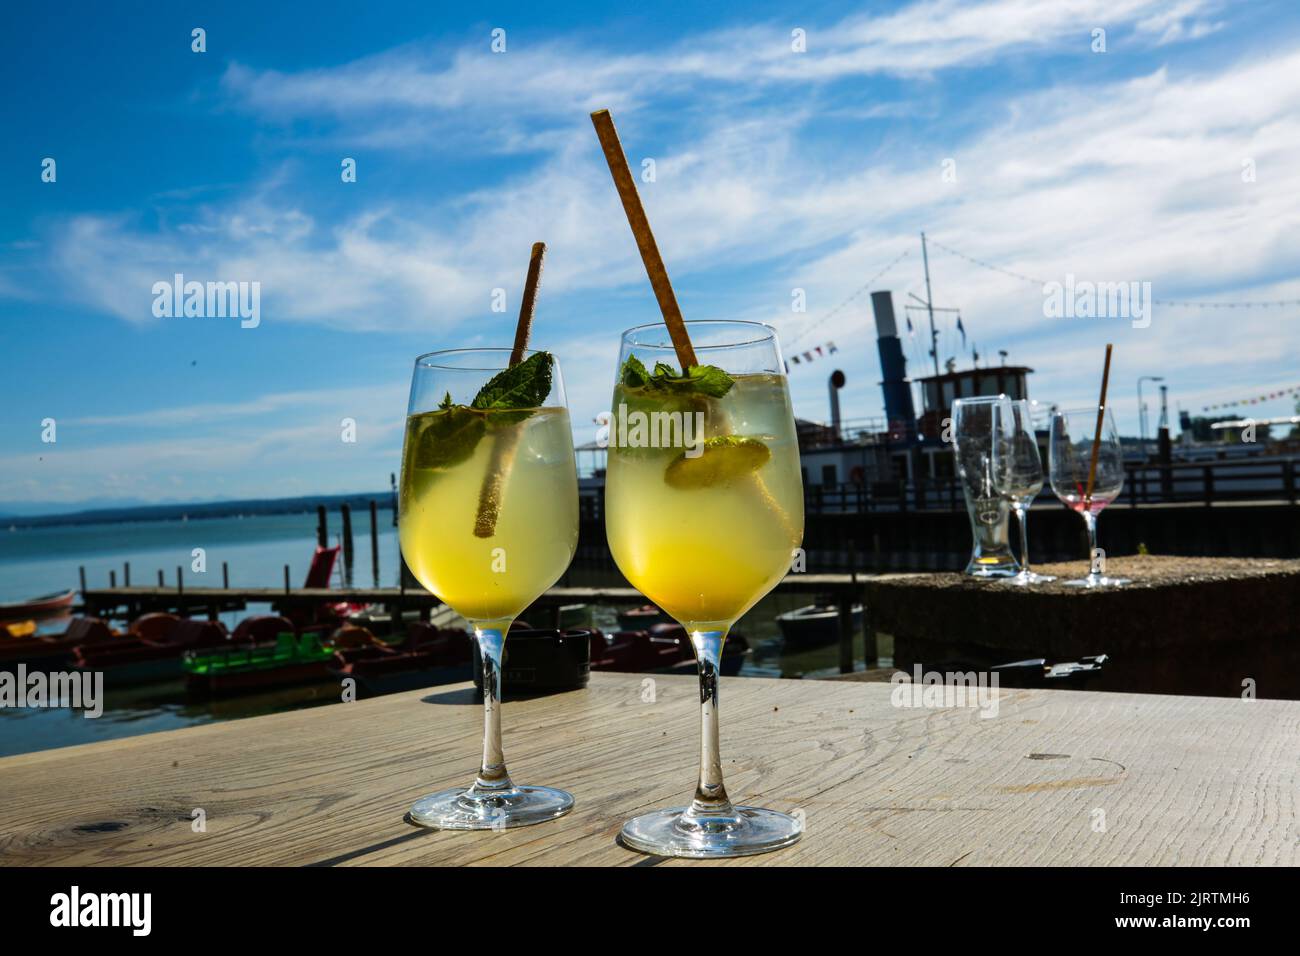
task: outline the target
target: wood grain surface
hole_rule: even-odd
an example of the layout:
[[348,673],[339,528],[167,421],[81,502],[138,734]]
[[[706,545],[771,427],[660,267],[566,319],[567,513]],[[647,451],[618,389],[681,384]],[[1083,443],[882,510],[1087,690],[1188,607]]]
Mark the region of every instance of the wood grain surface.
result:
[[[412,827],[402,817],[411,802],[426,792],[471,782],[479,752],[482,712],[465,684],[0,759],[0,865],[668,865],[1297,864],[1300,703],[1040,690],[1001,691],[993,718],[974,708],[905,708],[892,705],[890,685],[738,678],[722,682],[723,765],[732,799],[804,815],[803,841],[787,850],[736,861],[706,862],[648,858],[617,845],[618,830],[627,816],[689,800],[698,757],[696,681],[687,677],[594,674],[588,689],[504,705],[505,751],[516,783],[561,786],[576,795],[575,811],[547,824],[496,832],[435,832]],[[194,809],[204,810],[207,832],[193,832]]]

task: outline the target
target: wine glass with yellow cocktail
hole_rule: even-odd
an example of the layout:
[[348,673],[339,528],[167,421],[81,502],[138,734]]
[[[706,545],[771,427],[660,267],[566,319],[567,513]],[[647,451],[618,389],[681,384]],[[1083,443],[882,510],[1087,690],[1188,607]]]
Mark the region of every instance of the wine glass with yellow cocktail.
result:
[[721,653],[729,630],[742,615],[772,589],[788,571],[804,530],[802,482],[793,415],[776,334],[768,325],[738,321],[685,322],[698,364],[681,369],[668,327],[659,323],[624,332],[613,401],[606,481],[606,527],[610,550],[627,580],[686,629],[696,652],[700,681],[702,744],[698,786],[690,805],[650,813],[626,822],[620,837],[628,846],[651,854],[696,857],[726,857],[759,853],[790,845],[801,836],[798,820],[776,811],[733,805],[724,787],[719,750],[718,688]]
[[501,745],[500,707],[502,658],[506,636],[513,620],[563,575],[575,552],[578,532],[577,481],[571,429],[559,367],[549,352],[520,352],[521,362],[511,365],[511,349],[464,349],[431,353],[416,359],[410,396],[401,474],[399,534],[403,558],[418,581],[471,623],[481,654],[485,719],[482,763],[474,785],[425,796],[408,813],[414,823],[444,829],[492,829],[532,824],[560,816],[573,806],[573,797],[558,789],[513,784],[507,771]]

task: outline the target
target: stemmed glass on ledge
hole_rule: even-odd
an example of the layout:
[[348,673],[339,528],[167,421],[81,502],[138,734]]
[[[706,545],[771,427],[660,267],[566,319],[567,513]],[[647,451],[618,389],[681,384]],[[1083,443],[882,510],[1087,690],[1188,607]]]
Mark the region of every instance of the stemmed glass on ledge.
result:
[[1102,415],[1100,439],[1096,444],[1095,469],[1092,461],[1099,413],[1098,405],[1084,408],[1054,412],[1051,421],[1049,447],[1050,480],[1053,491],[1066,506],[1082,515],[1086,526],[1089,544],[1090,571],[1086,578],[1062,582],[1071,586],[1097,587],[1127,584],[1128,580],[1104,575],[1104,560],[1097,548],[1096,516],[1121,493],[1124,479],[1122,451],[1118,431],[1109,407],[1099,408]]
[[501,744],[501,669],[506,636],[514,618],[560,578],[575,554],[578,532],[577,480],[571,429],[559,367],[548,352],[525,352],[522,363],[509,368],[511,349],[460,349],[427,354],[416,359],[411,388],[401,473],[399,533],[402,554],[415,579],[471,623],[480,651],[484,704],[484,740],[481,767],[473,785],[424,796],[408,811],[411,822],[440,829],[495,829],[540,823],[568,812],[574,799],[561,789],[514,785],[507,771]]
[[702,740],[698,784],[691,805],[652,812],[627,821],[620,836],[625,846],[663,856],[726,857],[755,854],[788,846],[801,837],[800,822],[785,813],[732,804],[724,786],[719,745],[718,691],[722,649],[730,627],[783,578],[802,539],[804,521],[802,483],[793,415],[776,334],[768,325],[738,321],[685,322],[699,364],[683,377],[667,327],[657,323],[624,332],[612,405],[613,419],[606,480],[606,523],[610,551],[629,582],[686,628],[694,647],[699,671]]
[[1031,572],[1029,564],[1027,526],[1027,515],[1034,498],[1040,493],[1043,483],[1043,470],[1033,422],[1033,411],[1029,401],[1005,399],[992,406],[994,440],[992,458],[993,488],[1009,501],[1017,517],[1020,539],[1020,572],[1013,577],[1002,579],[1007,583],[1020,586],[1054,581],[1055,577]]

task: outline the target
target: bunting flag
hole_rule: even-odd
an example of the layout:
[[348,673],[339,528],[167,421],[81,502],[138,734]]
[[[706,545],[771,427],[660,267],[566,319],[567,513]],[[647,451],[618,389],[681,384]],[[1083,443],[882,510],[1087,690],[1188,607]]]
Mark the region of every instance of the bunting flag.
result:
[[909,338],[914,338],[914,327],[909,315],[905,315],[907,328]]
[[958,315],[956,322],[956,329],[961,335],[963,350],[966,346],[966,332],[962,323],[960,315]]
[[785,366],[788,373],[790,364],[796,365],[809,364],[818,359],[838,353],[838,349],[834,342],[829,341],[821,345],[816,346],[809,350],[796,355],[791,355]]
[[1257,404],[1294,395],[1300,395],[1300,384],[1292,387],[1260,395],[1228,402],[1224,402],[1203,406],[1201,411],[1205,412]]

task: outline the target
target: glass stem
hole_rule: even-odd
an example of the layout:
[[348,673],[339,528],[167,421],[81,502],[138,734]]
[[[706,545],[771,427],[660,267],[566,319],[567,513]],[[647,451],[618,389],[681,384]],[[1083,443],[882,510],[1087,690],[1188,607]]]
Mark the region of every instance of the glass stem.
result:
[[714,829],[737,825],[738,818],[727,795],[723,781],[719,742],[718,694],[721,656],[727,634],[726,630],[712,631],[691,631],[690,636],[697,657],[701,707],[701,753],[699,778],[694,799],[683,815],[682,822],[684,826]]
[[502,750],[500,717],[502,670],[502,663],[505,640],[511,621],[475,624],[475,636],[480,652],[484,708],[484,731],[482,763],[476,781],[466,794],[470,797],[490,797],[513,789],[513,784],[509,777]]
[[1030,572],[1030,567],[1028,555],[1027,520],[1028,506],[1024,503],[1017,503],[1016,511],[1019,528],[1021,557],[1021,574],[1028,578]]
[[1090,510],[1084,510],[1083,515],[1088,536],[1089,558],[1089,569],[1088,580],[1090,584],[1100,583],[1102,576],[1097,567],[1097,563],[1095,558],[1096,550],[1096,515]]

